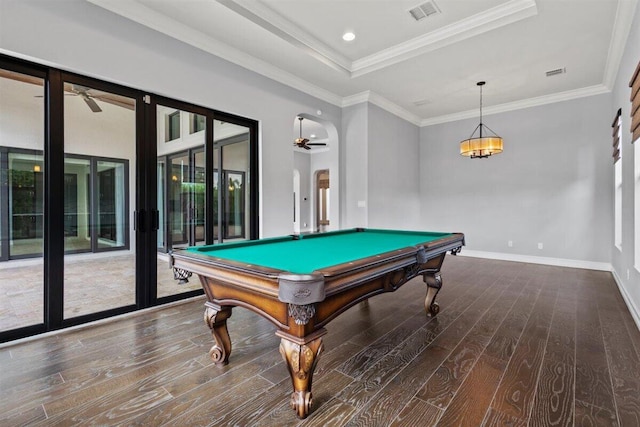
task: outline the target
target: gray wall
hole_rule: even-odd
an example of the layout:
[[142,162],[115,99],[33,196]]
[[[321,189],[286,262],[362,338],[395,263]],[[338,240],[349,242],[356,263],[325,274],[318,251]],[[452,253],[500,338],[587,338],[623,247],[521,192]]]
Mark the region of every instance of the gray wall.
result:
[[[505,139],[504,153],[485,159],[470,159],[459,155],[459,142],[468,137],[478,122],[478,118],[421,128],[421,224],[423,229],[464,232],[467,238],[467,250],[573,260],[595,263],[609,263],[611,259],[613,192],[613,180],[611,158],[610,95],[601,95],[487,116],[483,121]],[[543,249],[538,249],[538,243],[543,243]]]
[[343,218],[342,223],[345,228],[368,226],[368,213],[366,207],[358,207],[358,201],[367,202],[368,192],[368,186],[367,182],[368,176],[367,168],[368,148],[368,116],[368,103],[363,103],[343,109],[342,125],[343,133],[342,140],[346,142],[341,147],[341,155],[344,160],[343,164],[345,167],[342,171],[343,180],[345,191],[344,203],[342,205]]
[[[612,105],[608,108],[611,121],[618,108],[622,108],[622,137],[620,142],[622,147],[622,205],[622,244],[620,250],[611,243],[612,251],[612,263],[615,277],[622,290],[623,295],[635,316],[636,322],[640,328],[640,271],[640,262],[634,263],[634,211],[636,217],[640,217],[640,212],[635,211],[634,204],[634,186],[640,185],[634,183],[634,150],[640,150],[640,140],[631,145],[630,120],[630,114],[631,104],[629,100],[630,94],[629,82],[640,59],[640,5],[636,12],[613,90]],[[640,254],[635,254],[636,258],[640,259]],[[612,166],[609,173],[613,176]],[[640,168],[637,164],[635,168]]]
[[374,105],[369,104],[368,113],[368,226],[374,228],[390,228],[415,229],[419,226],[420,208],[419,135],[419,127],[412,124]]
[[1,0],[0,5],[0,51],[79,73],[254,119],[260,121],[261,143],[260,151],[261,183],[261,230],[263,237],[292,233],[293,210],[282,206],[291,206],[293,158],[291,154],[291,124],[298,113],[315,114],[318,109],[323,111],[322,118],[333,122],[340,132],[342,109],[221,59],[123,18],[82,0]]
[[300,228],[302,232],[307,231],[313,227],[311,212],[312,203],[311,194],[313,183],[312,184],[311,161],[311,155],[294,151],[294,167],[300,172],[300,192],[299,196],[300,208],[299,216],[300,220]]

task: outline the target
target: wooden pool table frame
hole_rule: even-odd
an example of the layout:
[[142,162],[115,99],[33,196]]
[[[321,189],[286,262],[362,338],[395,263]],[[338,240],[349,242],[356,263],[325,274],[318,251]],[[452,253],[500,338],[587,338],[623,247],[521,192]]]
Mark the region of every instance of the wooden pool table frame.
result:
[[418,275],[422,275],[427,288],[424,305],[428,315],[438,314],[439,307],[435,299],[442,285],[440,270],[447,251],[457,255],[464,243],[464,234],[452,233],[443,238],[322,269],[311,274],[293,274],[279,270],[206,256],[183,250],[171,252],[170,261],[174,270],[198,274],[208,300],[205,304],[204,321],[210,329],[215,342],[208,354],[217,365],[227,365],[232,347],[226,324],[234,306],[245,307],[271,321],[277,328],[276,335],[281,338],[280,351],[287,365],[293,384],[291,405],[299,418],[306,418],[312,408],[312,395],[311,390],[313,375],[319,356],[323,350],[322,338],[327,332],[324,326],[341,313],[358,303],[378,294],[394,291]]

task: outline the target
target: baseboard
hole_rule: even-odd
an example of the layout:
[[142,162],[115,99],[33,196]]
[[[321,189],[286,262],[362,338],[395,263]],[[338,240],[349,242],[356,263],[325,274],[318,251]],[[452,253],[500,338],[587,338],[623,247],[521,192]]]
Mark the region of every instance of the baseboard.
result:
[[612,274],[620,292],[637,327],[640,331],[640,311],[633,301],[630,297],[622,283],[622,281],[617,274],[613,269]]
[[566,259],[512,254],[490,252],[469,250],[463,248],[459,255],[472,257],[492,259],[537,264],[549,265],[576,268],[604,271],[613,271],[612,264],[608,263]]

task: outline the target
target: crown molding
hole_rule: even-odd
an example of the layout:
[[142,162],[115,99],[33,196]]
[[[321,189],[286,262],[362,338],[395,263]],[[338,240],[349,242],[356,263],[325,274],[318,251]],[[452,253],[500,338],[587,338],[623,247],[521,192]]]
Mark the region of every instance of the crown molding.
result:
[[615,18],[613,26],[613,31],[610,42],[604,73],[603,83],[607,88],[612,89],[615,83],[620,65],[626,45],[627,39],[632,26],[633,21],[638,0],[618,0],[618,4]]
[[537,14],[537,6],[535,0],[513,0],[423,35],[357,60],[351,61],[337,51],[311,35],[292,22],[286,19],[260,1],[254,0],[217,0],[218,2],[293,45],[332,68],[346,73],[353,78],[387,67],[414,57],[501,27]]
[[324,43],[307,32],[300,29],[300,26],[286,19],[260,1],[252,0],[215,0],[219,3],[287,42],[300,49],[309,55],[340,72],[350,75],[351,61]]
[[292,74],[219,41],[155,11],[135,1],[107,0],[86,0],[86,1],[111,12],[164,34],[247,69],[334,105],[341,106],[342,102],[342,97],[308,82]]
[[[612,91],[603,84],[598,84],[593,86],[546,95],[502,104],[489,107],[483,107],[483,115],[489,115],[549,104],[602,94]],[[475,109],[457,113],[450,114],[422,120],[419,126],[423,127],[477,117],[479,111]]]
[[377,106],[417,126],[420,126],[421,118],[401,107],[395,103],[372,91],[366,91],[343,98],[342,106],[343,108],[367,102]]
[[354,61],[350,68],[352,78],[359,76],[387,67],[414,57],[496,29],[532,16],[537,15],[537,6],[535,0],[512,0],[508,2],[428,33],[368,56]]
[[[365,102],[369,102],[413,124],[422,127],[476,117],[477,109],[424,119],[372,91],[365,91],[354,95],[343,97],[324,89],[264,61],[260,60],[155,11],[134,0],[127,1],[115,0],[85,0],[88,2],[207,52],[285,85],[301,91],[316,98],[342,108]],[[607,93],[611,91],[628,35],[638,0],[619,0],[614,32],[612,36],[603,83],[598,85],[483,108],[483,114],[488,115]],[[508,3],[510,10],[490,10],[475,16],[476,22],[492,22],[488,13],[496,20],[509,18],[513,21],[524,18],[518,14],[537,13],[537,7],[534,0],[513,0]],[[218,0],[222,3],[245,3],[249,0]]]

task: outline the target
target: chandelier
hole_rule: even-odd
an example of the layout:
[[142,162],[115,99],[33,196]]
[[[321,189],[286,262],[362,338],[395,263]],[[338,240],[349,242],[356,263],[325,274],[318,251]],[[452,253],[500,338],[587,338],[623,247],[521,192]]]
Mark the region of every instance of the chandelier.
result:
[[[486,158],[494,154],[500,154],[503,150],[503,139],[494,132],[487,126],[482,123],[482,87],[487,82],[481,81],[476,84],[480,87],[480,122],[468,139],[464,140],[460,143],[460,154],[467,157],[474,158]],[[478,136],[475,138],[476,132],[478,132]],[[488,135],[486,131],[491,132]],[[483,132],[483,128],[487,130]]]

